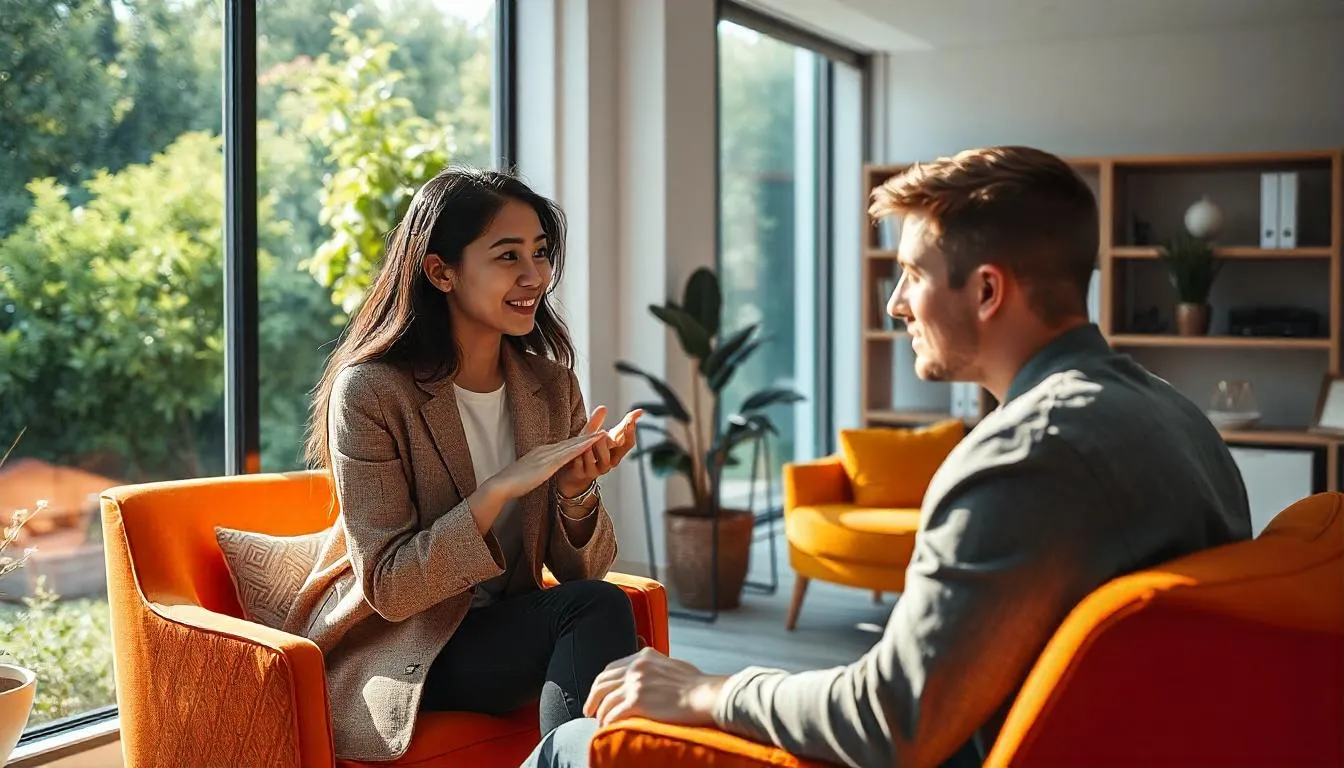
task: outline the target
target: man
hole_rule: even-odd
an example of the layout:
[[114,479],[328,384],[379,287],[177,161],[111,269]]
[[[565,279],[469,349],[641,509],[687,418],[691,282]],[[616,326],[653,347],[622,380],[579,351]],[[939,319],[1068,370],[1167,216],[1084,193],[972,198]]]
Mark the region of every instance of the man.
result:
[[903,274],[887,308],[890,315],[906,320],[920,377],[927,380],[977,382],[1001,402],[948,457],[928,487],[906,584],[879,643],[852,665],[797,674],[754,668],[726,677],[704,675],[688,664],[645,651],[615,663],[596,679],[582,719],[556,730],[534,754],[534,765],[577,766],[586,764],[587,742],[596,727],[633,716],[719,728],[805,756],[851,766],[927,766],[985,757],[1023,680],[1052,634],[1079,600],[1108,580],[1189,552],[1249,537],[1250,519],[1243,481],[1220,435],[1196,406],[1133,361],[1113,351],[1087,316],[1086,297],[1099,241],[1096,201],[1084,181],[1061,159],[1031,148],[999,147],[972,151],[913,168],[874,190],[871,215],[904,217],[898,255]]

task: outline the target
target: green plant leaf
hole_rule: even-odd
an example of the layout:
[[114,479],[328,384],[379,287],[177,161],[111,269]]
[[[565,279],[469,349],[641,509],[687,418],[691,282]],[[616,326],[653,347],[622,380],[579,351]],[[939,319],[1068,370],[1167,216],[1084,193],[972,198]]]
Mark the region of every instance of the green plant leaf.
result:
[[1217,258],[1214,249],[1206,242],[1186,234],[1174,238],[1158,249],[1158,255],[1168,270],[1171,283],[1182,303],[1205,304],[1213,284],[1224,263],[1222,259]]
[[655,475],[661,479],[677,473],[683,474],[689,479],[691,475],[691,457],[681,445],[668,439],[647,448],[636,451],[636,458],[648,457],[650,461],[650,466]]
[[713,445],[706,455],[707,464],[712,467],[717,466],[721,467],[726,466],[733,450],[743,443],[758,436],[758,431],[747,419],[739,415],[735,415],[730,420],[729,426],[721,433],[717,435]]
[[671,387],[661,380],[626,361],[618,361],[615,366],[616,370],[623,374],[637,376],[644,379],[657,392],[665,407],[665,412],[661,414],[654,413],[647,405],[643,406],[650,415],[669,417],[683,423],[689,423],[690,415],[684,404]]
[[670,301],[667,306],[649,305],[650,312],[661,321],[676,331],[680,343],[684,352],[698,360],[704,360],[710,353],[710,335],[695,317]]
[[722,308],[722,298],[719,282],[714,272],[707,268],[701,267],[692,274],[685,287],[683,299],[683,306],[686,312],[692,316],[706,332],[709,338],[715,337],[718,333]]
[[806,400],[802,395],[792,389],[773,387],[760,390],[747,398],[743,403],[740,410],[744,415],[777,404],[792,404]]
[[[666,405],[660,401],[643,401],[635,403],[631,406],[631,410],[643,410],[647,416],[658,418],[666,418],[670,417],[670,412]],[[641,423],[639,428],[643,429],[654,425]]]
[[720,366],[710,378],[709,383],[711,390],[717,393],[726,388],[741,365],[763,344],[767,341],[767,337],[760,337],[752,340],[733,354],[724,364]]
[[763,433],[768,433],[779,437],[780,433],[777,427],[769,416],[761,413],[754,413],[746,417],[746,421],[758,434]]
[[712,380],[725,363],[729,361],[735,353],[745,345],[758,328],[760,324],[752,324],[736,333],[718,345],[704,361],[701,366],[702,374],[708,379]]

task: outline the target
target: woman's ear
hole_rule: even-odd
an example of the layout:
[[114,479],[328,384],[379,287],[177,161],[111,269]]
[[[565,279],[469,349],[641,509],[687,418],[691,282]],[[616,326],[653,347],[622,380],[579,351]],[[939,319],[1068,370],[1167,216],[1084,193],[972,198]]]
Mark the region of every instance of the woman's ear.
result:
[[452,292],[454,279],[454,271],[441,258],[438,254],[428,253],[424,259],[423,269],[427,278],[436,288],[445,293]]

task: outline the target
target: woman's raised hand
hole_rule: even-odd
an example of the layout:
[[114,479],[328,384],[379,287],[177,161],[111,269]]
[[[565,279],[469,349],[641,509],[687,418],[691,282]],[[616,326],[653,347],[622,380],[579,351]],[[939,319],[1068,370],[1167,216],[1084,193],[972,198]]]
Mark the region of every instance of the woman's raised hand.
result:
[[564,496],[574,497],[582,493],[599,477],[614,469],[635,446],[637,421],[645,411],[638,409],[627,413],[620,423],[610,430],[601,431],[607,412],[606,406],[598,406],[592,413],[580,436],[588,434],[602,437],[566,465],[557,476],[557,490]]

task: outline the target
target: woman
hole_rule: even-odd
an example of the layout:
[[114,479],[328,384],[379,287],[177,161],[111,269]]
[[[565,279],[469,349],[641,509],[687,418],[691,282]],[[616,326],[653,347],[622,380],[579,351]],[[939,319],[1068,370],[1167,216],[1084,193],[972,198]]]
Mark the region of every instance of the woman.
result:
[[[417,192],[387,251],[386,260],[316,389],[308,451],[311,462],[331,469],[341,515],[286,621],[289,630],[312,639],[324,653],[338,757],[368,760],[393,760],[407,749],[417,711],[424,709],[506,714],[539,699],[542,734],[581,714],[592,680],[608,663],[636,651],[635,620],[622,590],[600,580],[615,558],[616,538],[596,482],[633,448],[638,410],[609,432],[603,430],[604,407],[588,416],[571,363],[574,348],[548,297],[563,268],[563,218],[558,208],[506,173],[447,169]],[[541,589],[543,564],[562,584]]]

